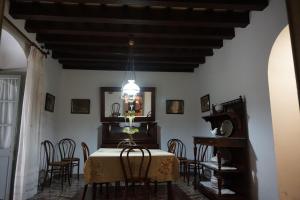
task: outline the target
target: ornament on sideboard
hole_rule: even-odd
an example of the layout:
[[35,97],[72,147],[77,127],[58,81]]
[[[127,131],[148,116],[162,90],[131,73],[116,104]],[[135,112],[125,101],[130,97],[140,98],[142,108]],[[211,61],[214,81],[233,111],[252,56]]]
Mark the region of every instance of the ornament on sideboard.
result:
[[216,129],[210,130],[210,131],[213,136],[217,136],[218,132],[218,128],[214,128]]

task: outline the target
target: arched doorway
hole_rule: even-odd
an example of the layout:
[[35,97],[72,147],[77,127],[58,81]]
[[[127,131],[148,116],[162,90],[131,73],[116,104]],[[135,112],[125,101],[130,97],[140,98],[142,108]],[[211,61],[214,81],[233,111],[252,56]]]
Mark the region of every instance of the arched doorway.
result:
[[297,91],[295,74],[289,28],[287,25],[277,38],[273,46],[269,59],[268,74],[270,97],[271,108],[274,139],[275,149],[277,168],[278,184],[280,195],[280,199],[300,199],[300,179],[298,178],[300,175],[300,158],[299,154],[300,150],[300,115],[299,111]]
[[11,72],[12,70],[25,71],[27,64],[27,59],[25,53],[23,49],[15,37],[7,31],[3,29],[2,31],[0,47],[0,71],[1,69],[0,78],[0,178],[0,199],[10,199],[10,189],[12,179],[13,163],[14,150],[17,143],[17,135],[18,125],[17,121],[18,117],[18,110],[20,94],[21,75],[15,75],[16,72]]

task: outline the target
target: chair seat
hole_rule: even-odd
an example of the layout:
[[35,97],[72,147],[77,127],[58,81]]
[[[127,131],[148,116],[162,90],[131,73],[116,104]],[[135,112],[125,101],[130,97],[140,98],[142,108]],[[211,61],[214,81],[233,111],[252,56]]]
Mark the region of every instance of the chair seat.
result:
[[74,157],[73,159],[71,158],[66,158],[62,160],[64,161],[71,161],[69,160],[76,161],[80,161],[80,158]]
[[65,161],[57,161],[53,162],[50,162],[49,165],[56,166],[62,166],[69,165],[69,162]]
[[187,158],[185,157],[177,157],[180,161],[187,160]]

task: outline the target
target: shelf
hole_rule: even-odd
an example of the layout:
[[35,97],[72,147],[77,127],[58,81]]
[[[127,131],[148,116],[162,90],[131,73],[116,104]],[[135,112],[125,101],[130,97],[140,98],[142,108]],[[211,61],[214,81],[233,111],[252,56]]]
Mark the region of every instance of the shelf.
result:
[[194,144],[200,144],[212,146],[219,147],[226,147],[239,148],[243,148],[247,147],[248,140],[247,138],[243,138],[225,137],[204,137],[194,136]]
[[221,170],[219,170],[218,165],[216,163],[210,162],[201,162],[202,165],[210,169],[217,171],[219,173],[238,173],[241,171],[238,168],[229,166],[221,166]]
[[232,118],[239,118],[239,117],[236,113],[232,112],[223,112],[219,113],[214,113],[210,115],[201,117],[206,121],[211,121],[216,119],[217,118],[229,118],[227,117]]
[[233,191],[229,189],[225,189],[225,188],[221,190],[221,195],[218,194],[218,189],[212,187],[210,181],[201,181],[199,184],[199,190],[204,193],[204,194],[212,199],[223,200],[243,200],[245,199],[241,196],[237,194]]

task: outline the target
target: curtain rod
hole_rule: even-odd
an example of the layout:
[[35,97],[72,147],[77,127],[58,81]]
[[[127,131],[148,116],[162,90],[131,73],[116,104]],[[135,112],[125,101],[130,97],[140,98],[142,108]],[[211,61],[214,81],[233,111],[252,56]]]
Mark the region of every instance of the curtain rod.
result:
[[32,46],[36,47],[40,52],[46,56],[50,53],[46,52],[42,49],[34,42],[27,37],[21,30],[17,27],[5,16],[3,18],[4,22],[5,21],[15,30],[19,33],[17,34],[20,34],[27,42],[28,43]]

